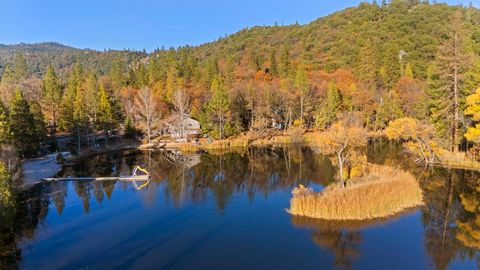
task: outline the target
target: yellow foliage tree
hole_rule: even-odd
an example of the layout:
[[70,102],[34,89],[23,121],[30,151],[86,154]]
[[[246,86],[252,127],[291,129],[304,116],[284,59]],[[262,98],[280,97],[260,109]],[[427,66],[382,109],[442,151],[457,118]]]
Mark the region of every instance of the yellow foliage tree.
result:
[[398,140],[408,142],[412,142],[417,149],[422,158],[426,164],[430,164],[434,162],[436,157],[434,150],[433,133],[433,129],[430,125],[424,124],[417,120],[409,117],[400,118],[390,122],[385,130],[385,134],[388,139],[394,140]]
[[[473,121],[478,122],[480,121],[480,88],[478,89],[477,89],[475,93],[467,97],[466,102],[467,106],[465,110],[465,114],[468,115],[472,116]],[[474,125],[476,126],[470,127],[468,128],[466,133],[465,134],[465,138],[469,141],[476,143],[480,143],[480,124],[478,123]]]
[[351,119],[350,119],[335,123],[319,136],[318,141],[322,153],[326,155],[334,157],[335,160],[339,169],[339,177],[344,187],[346,186],[346,181],[344,178],[344,168],[347,163],[351,165],[355,161],[357,157],[361,157],[363,156],[358,154],[358,151],[366,146],[368,142],[366,129]]

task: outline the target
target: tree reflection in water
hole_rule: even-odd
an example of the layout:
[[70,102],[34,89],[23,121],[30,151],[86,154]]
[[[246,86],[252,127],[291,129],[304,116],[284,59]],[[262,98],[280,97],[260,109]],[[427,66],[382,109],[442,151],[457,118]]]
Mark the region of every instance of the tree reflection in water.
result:
[[331,221],[298,216],[292,216],[292,222],[295,226],[310,229],[312,240],[323,249],[332,253],[334,257],[333,266],[336,269],[353,269],[353,263],[361,257],[362,251],[361,253],[362,244],[364,240],[361,231],[365,229],[389,223],[399,218],[403,215],[412,211],[410,210],[401,214],[386,218],[379,218],[371,220],[361,221]]
[[[213,199],[219,214],[226,212],[226,207],[234,195],[242,193],[252,202],[257,196],[268,197],[271,192],[282,190],[288,191],[298,184],[325,186],[334,181],[335,170],[328,159],[305,147],[288,147],[286,148],[252,148],[239,151],[204,154],[181,155],[173,152],[122,152],[92,157],[78,162],[74,167],[65,169],[62,176],[110,176],[129,175],[136,164],[147,168],[151,176],[150,184],[137,193],[143,198],[145,206],[154,205],[159,197],[175,207],[180,207],[185,203],[201,204]],[[426,204],[421,210],[424,229],[424,245],[432,261],[433,267],[445,270],[453,260],[466,258],[480,262],[479,254],[480,216],[480,187],[478,174],[457,170],[434,169],[424,171],[408,160],[395,144],[385,145],[376,143],[369,146],[368,152],[369,162],[395,164],[410,171],[415,175],[420,176]],[[47,183],[35,186],[29,190],[17,194],[15,207],[0,210],[0,268],[12,269],[17,268],[22,255],[17,245],[23,239],[31,239],[35,234],[35,229],[48,213],[49,205],[52,202],[59,216],[64,212],[66,200],[69,190],[74,192],[81,200],[85,214],[90,211],[90,207],[95,200],[99,204],[115,195],[115,189],[124,190],[132,187],[130,183],[106,181],[100,182]],[[334,224],[330,222],[319,222],[294,217],[292,221],[295,226],[306,226],[312,230],[312,240],[321,247],[332,252],[335,256],[334,267],[348,269],[360,258],[363,239],[361,229],[366,224]],[[68,189],[68,185],[73,185],[73,189]]]
[[51,192],[50,186],[38,185],[27,191],[18,192],[14,197],[15,202],[13,206],[7,209],[0,209],[0,269],[14,269],[18,268],[22,253],[18,246],[18,242],[24,239],[33,239],[38,224],[47,216],[50,202],[49,198],[43,195]]

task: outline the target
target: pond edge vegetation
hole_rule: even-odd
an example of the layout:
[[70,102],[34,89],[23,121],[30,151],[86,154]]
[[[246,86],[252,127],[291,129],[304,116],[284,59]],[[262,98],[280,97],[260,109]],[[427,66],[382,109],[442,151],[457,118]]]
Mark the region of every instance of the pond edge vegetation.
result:
[[339,183],[332,184],[320,192],[313,192],[312,190],[301,185],[292,191],[293,196],[290,201],[290,207],[286,212],[295,215],[327,220],[365,220],[393,216],[408,209],[423,205],[423,198],[422,191],[417,180],[409,173],[393,167],[369,164],[369,171],[366,176],[351,179],[346,187]]

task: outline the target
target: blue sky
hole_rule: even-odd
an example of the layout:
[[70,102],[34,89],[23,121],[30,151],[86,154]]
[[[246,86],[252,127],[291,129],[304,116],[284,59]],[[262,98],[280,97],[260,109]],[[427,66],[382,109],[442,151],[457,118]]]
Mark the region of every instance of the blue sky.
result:
[[[306,23],[340,9],[358,4],[361,0],[337,0],[333,1],[319,0],[219,0],[183,0],[169,1],[139,0],[133,1],[115,0],[0,0],[0,43],[9,44],[24,42],[28,43],[48,41],[55,41],[76,47],[102,50],[106,48],[119,49],[128,48],[148,51],[161,46],[169,47],[188,44],[195,45],[207,42],[224,35],[233,33],[247,26],[280,24]],[[455,4],[472,2],[474,6],[480,7],[480,0],[467,1],[461,0],[447,0],[448,3]]]

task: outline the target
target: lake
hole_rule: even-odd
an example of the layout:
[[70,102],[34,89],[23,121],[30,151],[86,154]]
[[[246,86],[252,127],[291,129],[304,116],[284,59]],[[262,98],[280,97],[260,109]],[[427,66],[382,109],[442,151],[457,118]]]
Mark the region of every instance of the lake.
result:
[[25,192],[13,213],[3,213],[4,223],[0,232],[0,247],[5,251],[0,262],[1,269],[278,269],[478,269],[480,262],[480,184],[477,174],[469,171],[423,168],[413,163],[412,159],[398,145],[389,143],[373,143],[368,148],[369,162],[403,167],[420,179],[425,198],[425,205],[389,219],[360,222],[337,223],[293,217],[286,212],[293,187],[304,184],[318,191],[334,181],[335,170],[329,160],[310,148],[299,146],[271,148],[253,148],[219,153],[183,155],[173,152],[146,152],[128,151],[92,157],[64,170],[61,175],[94,176],[128,175],[135,165],[142,165],[150,171],[151,181],[146,183],[106,182],[64,182],[40,184]]

